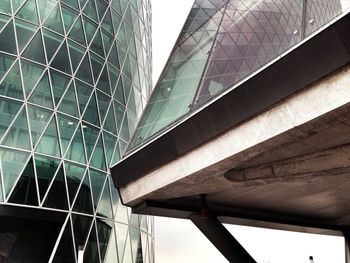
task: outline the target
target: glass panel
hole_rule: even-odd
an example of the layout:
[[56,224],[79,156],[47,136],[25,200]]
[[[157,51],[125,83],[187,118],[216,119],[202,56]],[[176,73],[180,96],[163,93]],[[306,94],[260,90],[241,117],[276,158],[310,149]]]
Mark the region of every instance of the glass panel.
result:
[[28,97],[33,88],[34,88],[42,75],[44,71],[44,67],[41,66],[37,64],[32,63],[22,59],[21,61],[21,65],[23,80],[24,88],[26,96]]
[[33,60],[43,64],[46,64],[46,62],[43,45],[42,38],[40,30],[34,37],[23,53],[22,56],[31,60]]
[[15,26],[17,38],[18,42],[17,40],[19,51],[20,52],[22,52],[24,47],[27,45],[31,37],[33,36],[37,29],[37,26],[35,26],[31,24],[19,19],[15,19]]
[[79,113],[77,104],[75,91],[73,83],[73,81],[68,88],[60,103],[58,110],[62,112],[66,113],[72,116],[79,117]]
[[115,135],[117,134],[115,118],[114,113],[113,105],[111,103],[105,122],[103,128],[108,131],[114,134]]
[[89,179],[89,176],[87,172],[86,172],[82,183],[75,201],[73,208],[74,211],[91,214],[93,213],[92,196]]
[[92,21],[85,16],[84,17],[83,19],[84,23],[85,32],[87,39],[87,43],[90,43],[97,29],[97,25]]
[[3,98],[0,98],[0,140],[6,131],[18,112],[21,105],[21,103],[11,100]]
[[73,70],[75,72],[84,55],[86,49],[81,46],[70,40],[68,40],[69,51],[70,53]]
[[96,145],[95,150],[90,161],[90,165],[93,167],[103,170],[106,170],[106,166],[105,159],[104,150],[102,142],[102,137],[101,135]]
[[97,91],[97,97],[99,109],[100,116],[101,118],[101,123],[105,119],[108,108],[110,103],[112,99],[109,97],[105,95],[101,92]]
[[107,71],[107,67],[105,66],[102,72],[97,85],[97,88],[101,90],[110,95],[111,95],[111,91],[110,88],[108,75]]
[[52,60],[51,65],[53,67],[69,74],[71,74],[71,70],[68,53],[66,45],[66,42],[64,42],[61,47],[59,51],[57,53],[54,59]]
[[19,114],[17,118],[7,132],[2,142],[2,144],[7,146],[30,150],[31,148],[30,143],[29,130],[27,122],[27,117],[26,112],[24,107],[21,112]]
[[[97,226],[98,236],[98,240],[100,251],[101,258],[102,262],[104,262],[105,254],[106,256],[106,251],[108,246],[108,242],[110,238],[111,232],[113,231],[112,222],[110,222],[106,220],[97,219]],[[115,258],[115,262],[117,262],[117,258]],[[114,247],[115,249],[117,248],[115,247]]]
[[72,219],[74,235],[76,251],[77,250],[78,252],[79,246],[84,246],[87,239],[88,234],[91,227],[92,222],[92,218],[89,217],[72,214]]
[[141,239],[140,232],[138,229],[130,228],[131,246],[132,250],[133,262],[138,263],[142,263],[143,261],[142,254]]
[[99,55],[103,57],[104,57],[104,50],[102,42],[101,34],[99,30],[98,30],[92,42],[90,47],[92,51],[93,51]]
[[14,31],[14,26],[12,20],[3,30],[0,34],[0,43],[2,43],[0,46],[0,50],[3,51],[14,54],[17,54],[17,49],[15,44],[13,43],[16,43]]
[[[124,250],[128,235],[128,226],[122,224],[116,223],[115,222],[115,227],[116,233],[118,233],[116,237],[117,237],[117,245],[119,258],[123,258]],[[131,255],[131,251],[129,251],[130,253]],[[123,260],[122,262],[124,262]]]
[[98,22],[96,7],[95,2],[94,0],[89,0],[85,7],[83,11],[84,14],[95,21]]
[[92,189],[94,205],[94,206],[96,210],[97,206],[101,193],[103,186],[105,182],[106,178],[107,175],[105,173],[94,170],[90,170],[90,176]]
[[98,136],[99,134],[99,130],[96,128],[92,126],[87,124],[83,124],[83,130],[85,142],[86,150],[87,154],[87,158],[90,159],[92,152],[97,141]]
[[93,225],[88,242],[85,249],[84,256],[84,262],[89,263],[96,263],[100,262],[99,255],[98,247],[97,243],[96,228],[94,222]]
[[19,99],[23,99],[23,92],[19,65],[18,61],[17,61],[0,85],[0,95],[3,95]]
[[75,261],[74,249],[73,242],[71,226],[70,221],[68,221],[65,228],[64,232],[62,236],[58,247],[55,254],[54,258],[52,262],[55,263],[61,263],[70,262],[74,263]]
[[80,65],[80,66],[77,72],[76,73],[76,77],[77,77],[82,80],[89,84],[93,84],[92,74],[91,71],[91,67],[89,62],[89,58],[88,54],[86,54]]
[[91,97],[88,105],[86,108],[83,118],[84,120],[93,124],[99,126],[100,123],[98,114],[98,110],[96,102],[95,93],[93,93],[92,97]]
[[30,105],[28,105],[28,114],[30,127],[32,138],[33,147],[35,147],[48,122],[53,113],[53,112],[50,111],[42,108]]
[[28,0],[21,8],[17,14],[17,16],[24,19],[34,23],[39,24],[39,23],[36,6],[36,1],[34,0]]
[[49,207],[54,208],[66,210],[68,209],[68,204],[66,187],[64,173],[63,167],[61,164],[61,168],[58,171],[52,184],[49,190],[46,198],[43,204],[45,207]]
[[55,0],[37,0],[39,10],[39,14],[42,22],[46,19],[48,15],[53,8],[56,2]]
[[65,152],[68,146],[70,141],[72,138],[78,123],[76,119],[70,118],[64,115],[58,113],[57,115],[58,119],[58,124],[60,135],[62,150],[62,152]]
[[64,164],[67,183],[68,189],[69,198],[72,204],[77,192],[77,191],[84,176],[85,172],[85,168],[81,166],[72,163],[66,162]]
[[44,42],[46,50],[46,53],[48,61],[50,61],[57,50],[59,46],[62,42],[63,41],[63,37],[48,30],[44,29],[43,30]]
[[36,151],[42,153],[55,156],[60,157],[60,148],[59,143],[56,123],[55,118],[52,118],[52,119],[48,127],[42,137],[36,149]]
[[[102,193],[99,205],[98,204],[97,215],[100,216],[109,218],[113,218],[112,210],[110,193],[109,186],[109,181],[107,178],[106,183],[104,189]],[[109,239],[104,239],[107,240]]]
[[86,162],[85,153],[84,149],[82,136],[80,126],[78,126],[78,128],[68,149],[65,157],[70,160],[85,164]]
[[[112,263],[119,262],[118,260],[117,249],[116,245],[115,234],[113,230],[112,229],[109,242],[107,252],[106,251],[104,262],[107,263]],[[101,255],[103,251],[102,252],[102,247],[101,250]],[[101,248],[101,245],[100,246]]]
[[68,76],[51,69],[49,72],[50,72],[52,87],[54,98],[56,105],[58,104],[67,88],[69,83],[71,80],[72,79]]
[[77,81],[76,82],[76,88],[79,104],[80,113],[83,114],[83,113],[91,95],[93,91],[91,87],[81,82]]
[[63,21],[66,33],[67,32],[69,32],[70,28],[71,28],[78,14],[78,13],[74,11],[75,10],[69,8],[64,5],[61,6]]
[[117,140],[117,138],[113,136],[108,133],[104,132],[103,135],[104,133],[105,151],[106,154],[107,168],[111,167],[109,165],[111,161],[112,156]]
[[57,159],[47,157],[38,155],[35,155],[35,165],[36,169],[39,188],[39,190],[40,198],[43,199],[46,192],[58,168],[59,164],[59,160]]
[[28,101],[33,103],[39,105],[50,108],[53,108],[52,95],[48,75],[49,74],[45,73],[38,84],[37,85],[33,92]]
[[82,45],[86,45],[84,32],[83,29],[82,25],[81,16],[79,16],[79,17],[72,28],[69,34],[69,38],[70,38],[76,41]]
[[43,25],[48,28],[53,30],[54,31],[59,33],[64,34],[63,25],[60,12],[59,4],[58,3],[45,21]]
[[12,203],[23,204],[37,206],[38,204],[38,198],[36,184],[35,176],[34,172],[33,161],[34,160],[30,159],[25,169],[16,185],[16,186],[9,199],[9,202]]

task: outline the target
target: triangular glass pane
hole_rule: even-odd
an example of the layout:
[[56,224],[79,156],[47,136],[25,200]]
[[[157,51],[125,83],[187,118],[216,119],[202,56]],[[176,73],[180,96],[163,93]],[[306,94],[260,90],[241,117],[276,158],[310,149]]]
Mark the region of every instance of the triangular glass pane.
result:
[[119,60],[117,49],[115,44],[113,44],[113,46],[111,50],[109,55],[108,60],[112,65],[119,69],[120,69],[120,65]]
[[63,18],[63,21],[66,33],[69,32],[69,31],[73,24],[78,14],[76,12],[69,8],[64,5],[61,5],[61,9]]
[[7,132],[2,142],[3,145],[11,147],[16,147],[18,148],[30,150],[31,148],[30,144],[29,129],[27,123],[27,117],[26,112],[24,107],[21,112],[19,114],[17,118]]
[[78,107],[77,105],[75,91],[73,81],[68,88],[65,94],[60,103],[58,110],[62,112],[66,113],[72,116],[78,117],[79,115]]
[[97,91],[97,96],[99,109],[100,115],[101,120],[103,121],[106,116],[109,105],[112,99],[112,98],[109,97],[101,92]]
[[112,159],[111,164],[110,162],[110,167],[111,167],[120,161],[121,157],[119,143],[117,143]]
[[6,131],[18,112],[22,103],[16,101],[3,98],[0,98],[0,140]]
[[91,20],[84,16],[83,19],[85,31],[86,36],[88,45],[90,43],[97,29],[97,24],[96,24]]
[[87,53],[82,61],[78,70],[76,73],[76,77],[77,77],[82,80],[89,84],[93,84],[92,74],[91,72],[91,68],[90,66],[88,53]]
[[27,106],[28,110],[28,115],[32,138],[33,147],[34,149],[36,145],[48,122],[53,113],[53,112],[50,111],[42,108],[30,105]]
[[49,62],[50,62],[53,56],[62,42],[63,41],[63,37],[48,30],[44,29],[43,28],[44,43],[45,43],[47,58]]
[[79,16],[77,20],[71,30],[69,34],[69,38],[70,38],[76,41],[82,45],[86,45],[84,33],[82,32],[84,32],[82,24],[81,16]]
[[113,24],[110,12],[110,9],[107,10],[109,11],[107,11],[102,23],[102,27],[108,32],[110,32],[110,34],[114,35],[113,28]]
[[79,105],[80,112],[82,115],[88,102],[93,92],[92,88],[89,86],[81,82],[77,81],[76,82],[76,88],[79,104]]
[[90,161],[90,165],[93,167],[103,170],[106,170],[106,164],[105,159],[104,150],[102,142],[102,137],[100,137],[98,142],[96,145],[95,150]]
[[58,119],[58,124],[60,135],[62,150],[63,154],[67,148],[72,137],[78,124],[76,119],[68,117],[67,117],[64,115],[58,113],[57,115]]
[[120,79],[119,82],[121,82],[121,79],[119,70],[112,66],[109,63],[107,64],[109,76],[110,77],[110,81],[111,91],[113,95],[116,86],[118,79]]
[[90,100],[88,106],[87,106],[84,114],[83,119],[84,120],[93,124],[99,126],[99,123],[98,110],[96,102],[95,93],[93,93],[93,95]]
[[120,103],[123,105],[126,105],[126,101],[123,89],[124,89],[123,86],[122,77],[120,77],[117,85],[116,86],[116,90],[114,94],[114,99],[115,99]]
[[71,69],[66,43],[65,41],[62,45],[54,58],[51,63],[51,66],[62,71],[68,73],[66,74],[71,74]]
[[[102,37],[105,50],[105,54],[108,54],[110,49],[111,49],[111,47],[113,43],[113,37],[106,32],[106,31],[102,29],[101,32],[102,30]],[[116,65],[115,65],[116,67],[118,66]]]
[[97,22],[98,22],[97,12],[96,10],[95,1],[93,0],[89,0],[84,9],[83,12],[85,15],[94,20]]
[[43,45],[42,41],[41,32],[39,31],[34,37],[23,53],[22,56],[31,60],[33,60],[43,64],[46,64],[46,62]]
[[[116,243],[115,239],[115,235],[113,229],[112,230],[110,236],[107,250],[105,255],[105,263],[112,263],[119,262],[118,259]],[[102,253],[102,248],[101,250],[101,256],[103,260]],[[98,229],[99,222],[97,222],[97,227]],[[101,240],[100,236],[99,239]],[[100,234],[100,231],[99,232]]]
[[0,34],[0,41],[1,45],[0,46],[0,50],[3,51],[14,54],[17,54],[17,49],[15,44],[13,43],[16,43],[14,29],[13,21],[7,24],[7,25]]
[[12,203],[22,204],[29,205],[38,206],[38,199],[36,183],[34,171],[33,161],[31,157],[28,163],[14,189],[9,199],[9,202]]
[[10,56],[5,54],[0,53],[0,79],[2,79],[9,69],[10,69],[14,62],[15,61],[15,57]]
[[90,46],[91,50],[93,51],[99,55],[103,57],[104,57],[104,50],[102,42],[101,34],[99,30],[98,30]]
[[71,203],[72,204],[77,193],[77,191],[81,183],[85,173],[85,168],[76,164],[67,162],[64,163],[66,177],[68,189],[69,198]]
[[70,220],[68,220],[67,225],[66,223],[65,229],[61,238],[59,245],[57,249],[53,260],[52,263],[57,263],[70,262],[74,263],[75,261],[75,255],[71,227]]
[[120,202],[119,194],[117,189],[113,186],[113,183],[111,183],[111,193],[112,199],[113,213],[115,217],[117,209],[118,202]]
[[36,155],[35,158],[35,164],[37,175],[37,177],[39,188],[40,199],[42,200],[59,166],[59,160],[57,159]]
[[17,16],[25,20],[27,20],[34,23],[39,24],[39,23],[36,6],[36,1],[34,0],[28,0],[21,8],[17,14]]
[[3,95],[19,99],[23,99],[23,91],[20,73],[20,70],[18,61],[17,61],[8,73],[6,77],[3,80],[0,85],[0,95]]
[[41,79],[35,88],[34,91],[30,97],[28,101],[45,107],[52,108],[53,108],[52,94],[51,91],[48,74],[46,72]]
[[95,82],[97,82],[97,80],[101,72],[102,66],[103,68],[104,61],[103,59],[96,55],[92,52],[90,53],[92,69]]
[[108,112],[103,128],[108,131],[112,133],[113,134],[117,134],[116,122],[115,121],[114,111],[112,105],[111,105]]
[[140,231],[134,228],[130,228],[131,247],[132,251],[133,262],[138,263],[142,263],[142,252]]
[[99,20],[101,21],[108,7],[108,3],[105,2],[100,0],[96,0],[96,8],[98,12]]
[[83,57],[86,49],[81,46],[70,40],[68,40],[68,43],[71,60],[73,69],[73,72],[75,72],[79,64]]
[[[117,242],[117,246],[119,258],[122,259],[125,246],[128,235],[128,226],[123,224],[115,223],[115,229],[116,233],[119,233],[116,236]],[[120,262],[125,262],[123,261],[122,261]],[[130,262],[132,262],[131,260]]]
[[67,210],[68,206],[67,193],[64,174],[63,166],[61,165],[49,190],[46,198],[43,204],[46,207]]
[[98,207],[97,212],[97,216],[99,216],[109,218],[113,218],[112,209],[110,192],[109,187],[109,180],[106,180],[106,183],[103,190],[100,201]]
[[113,136],[108,133],[104,132],[103,135],[104,133],[105,150],[107,162],[107,166],[109,169],[109,165],[111,161],[113,153],[117,140],[117,138]]
[[85,143],[87,155],[87,158],[90,159],[93,149],[97,141],[99,130],[87,124],[83,124],[83,130]]
[[107,71],[107,67],[105,66],[100,76],[99,80],[97,84],[97,88],[101,90],[110,95],[111,95],[111,91],[109,83],[108,75]]
[[52,119],[41,139],[36,149],[37,152],[59,157],[60,155],[60,149],[57,131],[57,128],[55,118],[52,118]]
[[84,252],[84,260],[83,258],[84,263],[98,263],[100,262],[99,255],[98,247],[97,243],[96,228],[94,223],[93,226],[91,230],[90,236]]
[[20,175],[20,174],[24,168],[27,164],[30,153],[13,150],[7,149],[3,149],[5,150],[0,149],[0,159],[1,163],[3,180],[3,184],[5,192],[5,196],[8,196],[15,183]]
[[93,170],[89,170],[90,172],[90,177],[92,189],[93,197],[93,201],[95,209],[97,208],[97,206],[101,193],[101,192],[107,176],[105,173],[99,171]]
[[49,72],[50,72],[51,81],[55,104],[57,105],[61,99],[68,86],[68,85],[71,80],[72,79],[68,76],[57,71],[51,69]]
[[[103,263],[105,258],[107,247],[108,247],[109,239],[111,235],[111,232],[115,232],[113,230],[113,223],[114,222],[105,220],[99,219],[101,220],[97,220],[98,241],[100,252],[101,260]],[[115,262],[117,262],[117,258],[115,258]]]
[[76,250],[78,251],[79,247],[80,246],[84,246],[86,242],[91,226],[92,222],[92,218],[90,217],[73,214],[72,213],[72,218],[74,237]]
[[13,13],[17,13],[16,12],[18,9],[26,0],[11,0],[13,8]]
[[24,88],[26,96],[27,97],[28,97],[30,93],[35,86],[37,84],[45,69],[45,68],[37,64],[26,61],[28,60],[21,59],[21,65],[23,80]]
[[48,28],[53,30],[54,31],[59,33],[64,34],[63,25],[61,17],[60,9],[60,5],[57,3],[53,10],[51,12],[47,19],[45,21],[43,25]]
[[89,180],[89,176],[87,172],[86,173],[80,188],[73,206],[73,210],[77,212],[87,213],[88,214],[92,214],[93,212],[92,195]]
[[1,1],[0,6],[0,11],[4,13],[11,14],[11,6],[10,1]]
[[51,0],[37,0],[39,11],[39,13],[41,20],[42,23],[46,18],[50,12],[53,8],[56,2],[57,1]]
[[32,36],[33,36],[37,29],[37,26],[35,26],[31,24],[19,19],[15,19],[15,26],[16,30],[17,40],[19,51],[21,53],[23,49],[27,44]]
[[69,5],[74,8],[79,9],[78,5],[77,0],[62,0],[62,2],[67,4],[68,5]]
[[81,131],[80,126],[79,126],[67,151],[65,157],[67,159],[78,162],[79,163],[85,164],[86,162],[84,146]]

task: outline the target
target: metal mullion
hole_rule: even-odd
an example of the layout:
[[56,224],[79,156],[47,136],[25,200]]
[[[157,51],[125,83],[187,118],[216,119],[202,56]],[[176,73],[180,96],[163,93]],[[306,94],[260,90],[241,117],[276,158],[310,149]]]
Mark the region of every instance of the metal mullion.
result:
[[69,222],[69,214],[68,214],[66,219],[65,219],[64,223],[56,240],[56,242],[53,249],[51,253],[51,255],[48,262],[51,263],[53,262],[55,255],[57,251],[59,245],[63,236],[66,227]]
[[103,185],[102,186],[100,196],[99,195],[98,200],[95,213],[94,216],[97,217],[97,211],[100,205],[100,204],[103,194],[105,188],[107,183],[106,183],[108,179],[107,177],[109,176],[107,174],[106,177],[104,180],[105,180]]
[[89,176],[87,175],[88,171],[88,167],[85,167],[85,170],[83,175],[76,192],[75,195],[72,199],[72,201],[69,205],[70,208],[69,209],[70,212],[78,213],[80,212],[76,212],[72,210],[80,191],[83,184],[83,182],[86,176]]
[[73,247],[74,251],[74,254],[75,262],[77,262],[77,257],[76,253],[77,249],[76,251],[75,238],[73,225],[72,218],[72,214],[70,213],[68,214],[69,218],[69,223],[71,227],[70,229],[70,233],[72,238]]

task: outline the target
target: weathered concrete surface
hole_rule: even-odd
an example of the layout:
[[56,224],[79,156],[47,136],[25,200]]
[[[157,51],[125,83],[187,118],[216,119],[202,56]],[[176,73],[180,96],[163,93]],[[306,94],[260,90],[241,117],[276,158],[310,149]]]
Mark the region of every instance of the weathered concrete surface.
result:
[[222,205],[249,210],[262,210],[281,213],[310,216],[329,220],[336,224],[343,225],[350,224],[350,169],[350,65],[293,95],[247,121],[237,126],[172,162],[151,172],[140,179],[120,189],[124,204],[135,205],[147,200],[167,201],[177,198],[189,200],[196,199],[198,194],[207,193],[209,202],[213,205]]

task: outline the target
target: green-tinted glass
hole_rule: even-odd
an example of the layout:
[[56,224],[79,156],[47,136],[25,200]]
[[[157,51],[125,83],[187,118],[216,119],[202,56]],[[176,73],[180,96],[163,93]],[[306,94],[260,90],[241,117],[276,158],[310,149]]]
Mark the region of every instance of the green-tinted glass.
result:
[[49,120],[53,113],[51,111],[38,107],[32,105],[28,105],[28,114],[31,133],[32,139],[33,147],[35,147]]
[[96,9],[95,1],[93,0],[89,0],[85,7],[83,11],[84,14],[95,21],[98,22],[97,12]]
[[73,206],[73,210],[78,212],[89,213],[87,214],[92,214],[93,212],[92,195],[90,186],[89,177],[88,173],[86,172],[82,183]]
[[57,127],[56,122],[54,117],[53,117],[50,122],[39,143],[36,149],[37,152],[59,157],[60,155],[60,149],[57,131]]
[[41,66],[23,59],[21,59],[21,65],[23,80],[24,88],[26,97],[28,97],[32,90],[36,85],[38,82],[44,71],[44,67]]
[[19,52],[22,52],[24,47],[27,45],[30,39],[34,34],[37,30],[37,26],[34,25],[25,21],[19,19],[15,19],[15,26],[18,43]]
[[97,80],[101,72],[102,66],[103,68],[104,60],[100,58],[100,57],[96,55],[92,52],[90,54],[91,60],[92,70],[95,82],[97,82]]
[[113,153],[117,140],[117,138],[113,136],[108,133],[104,132],[105,151],[106,155],[107,166],[108,168],[113,154]]
[[27,47],[24,51],[22,55],[24,57],[38,62],[44,64],[46,63],[46,60],[44,52],[43,44],[42,40],[41,31],[39,31],[34,37],[31,41]]
[[117,132],[115,118],[114,114],[114,110],[112,104],[111,104],[109,109],[108,112],[107,116],[105,120],[103,128],[108,131],[112,133],[112,134],[116,134]]
[[72,9],[67,7],[68,6],[62,5],[61,8],[63,19],[63,21],[66,33],[68,33],[74,22],[77,17],[78,13]]
[[37,24],[39,24],[38,16],[36,6],[36,1],[34,0],[27,0],[27,1],[21,8],[17,14],[17,16],[21,18]]
[[13,64],[15,60],[15,57],[14,57],[0,53],[0,79],[4,78],[3,77],[11,67]]
[[84,253],[84,262],[89,263],[99,263],[100,261],[99,257],[99,253],[98,249],[96,231],[95,225],[93,222],[93,226],[91,230],[87,245],[86,246]]
[[13,21],[7,24],[7,25],[0,34],[0,41],[1,45],[0,46],[0,50],[3,51],[14,54],[17,54],[17,49],[15,43],[16,43],[14,29]]
[[[99,244],[101,259],[102,262],[109,262],[104,260],[108,246],[110,236],[113,236],[114,239],[114,235],[111,235],[111,232],[113,232],[113,223],[109,221],[105,220],[97,219],[97,220],[98,240]],[[116,250],[115,243],[114,245],[114,249]]]
[[81,131],[80,127],[78,127],[78,128],[68,149],[65,156],[66,158],[67,159],[81,163],[85,164],[86,162],[84,147]]
[[106,182],[101,197],[97,210],[97,215],[100,216],[104,217],[111,218],[113,217],[112,212],[111,200],[109,186],[109,180],[106,180]]
[[45,20],[52,9],[53,9],[56,2],[55,0],[37,0],[41,22],[45,21]]
[[5,192],[5,196],[9,196],[8,195],[19,177],[22,171],[27,164],[30,153],[19,151],[1,148],[0,149],[0,158],[2,170],[3,184]]
[[71,203],[72,204],[75,197],[77,193],[77,191],[81,183],[85,173],[85,168],[76,164],[67,162],[64,163],[66,177],[68,189],[69,198]]
[[78,109],[75,92],[73,81],[68,88],[61,101],[58,110],[60,111],[68,114],[72,116],[78,117],[79,116]]
[[70,221],[68,221],[62,236],[60,240],[60,242],[55,254],[54,258],[52,262],[54,263],[69,262],[75,262],[75,255],[73,243],[71,226]]
[[97,143],[93,154],[92,155],[90,162],[90,164],[91,166],[102,170],[106,170],[106,166],[104,150],[102,141],[102,137],[101,135]]
[[63,25],[63,23],[61,17],[60,9],[60,5],[57,3],[56,5],[50,13],[43,25],[48,28],[53,30],[54,31],[59,33],[64,34]]
[[71,74],[71,68],[68,53],[66,43],[65,41],[62,45],[54,58],[51,63],[51,66],[68,74]]
[[75,242],[76,251],[78,251],[79,247],[80,246],[84,246],[86,242],[91,226],[92,222],[92,218],[84,216],[72,214],[72,218],[73,230]]
[[110,104],[111,100],[112,99],[101,92],[97,91],[97,97],[99,109],[100,116],[101,118],[101,122],[103,122],[106,116],[108,108]]
[[2,142],[2,144],[8,146],[13,147],[30,150],[31,148],[30,143],[29,130],[27,122],[27,117],[26,112],[24,107],[21,112],[19,114],[17,118],[7,132]]
[[71,81],[71,77],[68,76],[57,71],[51,69],[50,72],[50,76],[52,85],[52,89],[54,97],[55,104],[57,105],[61,99],[68,86],[69,82]]
[[74,133],[78,123],[77,124],[77,120],[58,113],[57,115],[58,119],[58,124],[61,142],[62,150],[62,151],[64,154]]
[[99,130],[96,128],[87,124],[83,124],[83,130],[85,143],[87,154],[87,158],[90,159],[93,149],[97,141],[98,136],[99,134]]
[[48,61],[50,61],[60,45],[63,41],[63,37],[48,30],[44,29],[43,30],[44,41],[45,45],[46,51]]
[[105,173],[98,171],[89,169],[90,175],[91,184],[92,188],[93,198],[94,207],[97,208],[98,201],[99,201],[102,189],[104,184],[106,180],[107,175]]
[[33,92],[28,101],[33,103],[39,105],[50,108],[53,108],[52,94],[48,76],[47,72],[46,72],[41,79],[35,88]]
[[0,6],[0,12],[5,12],[3,13],[11,14],[11,6],[10,1],[1,1]]
[[78,5],[77,0],[63,0],[61,1],[69,5],[70,5],[70,6],[75,8],[78,9]]
[[0,98],[0,140],[6,131],[18,112],[21,105],[22,104],[16,101],[3,98]]
[[97,84],[97,88],[101,90],[110,95],[111,95],[111,91],[110,88],[108,75],[107,71],[107,67],[105,66],[100,76],[99,80]]
[[51,158],[44,156],[36,155],[35,158],[35,164],[37,175],[37,179],[38,181],[40,198],[43,199],[48,188],[59,166],[59,160],[57,159]]
[[95,93],[93,93],[92,97],[91,97],[87,107],[83,116],[83,120],[84,120],[93,124],[99,126],[99,121],[98,110],[96,102]]
[[93,91],[91,87],[79,81],[76,81],[76,88],[79,104],[80,113],[83,114],[83,113],[88,102],[90,97],[91,97]]
[[68,40],[68,44],[73,70],[75,72],[85,53],[85,48],[81,46],[70,40]]
[[94,38],[90,46],[91,50],[98,54],[99,55],[103,57],[104,57],[104,48],[102,43],[102,39],[101,34],[99,29],[96,33]]
[[81,80],[85,81],[87,83],[92,85],[93,83],[92,75],[91,70],[91,66],[90,66],[88,53],[87,53],[81,63],[79,68],[76,73],[76,77],[80,79]]
[[97,29],[97,24],[96,24],[85,16],[84,15],[83,19],[85,31],[86,36],[87,40],[87,43],[90,43],[93,37],[94,36]]
[[47,196],[43,204],[45,207],[49,207],[53,208],[62,209],[66,210],[68,208],[68,204],[66,187],[64,173],[63,166],[61,166],[58,171],[47,194]]
[[77,20],[71,30],[69,34],[69,38],[70,38],[76,41],[82,45],[86,45],[84,33],[82,23],[81,16],[79,16]]
[[0,95],[3,95],[19,99],[23,99],[23,91],[20,73],[20,70],[18,60],[14,65],[0,84]]

